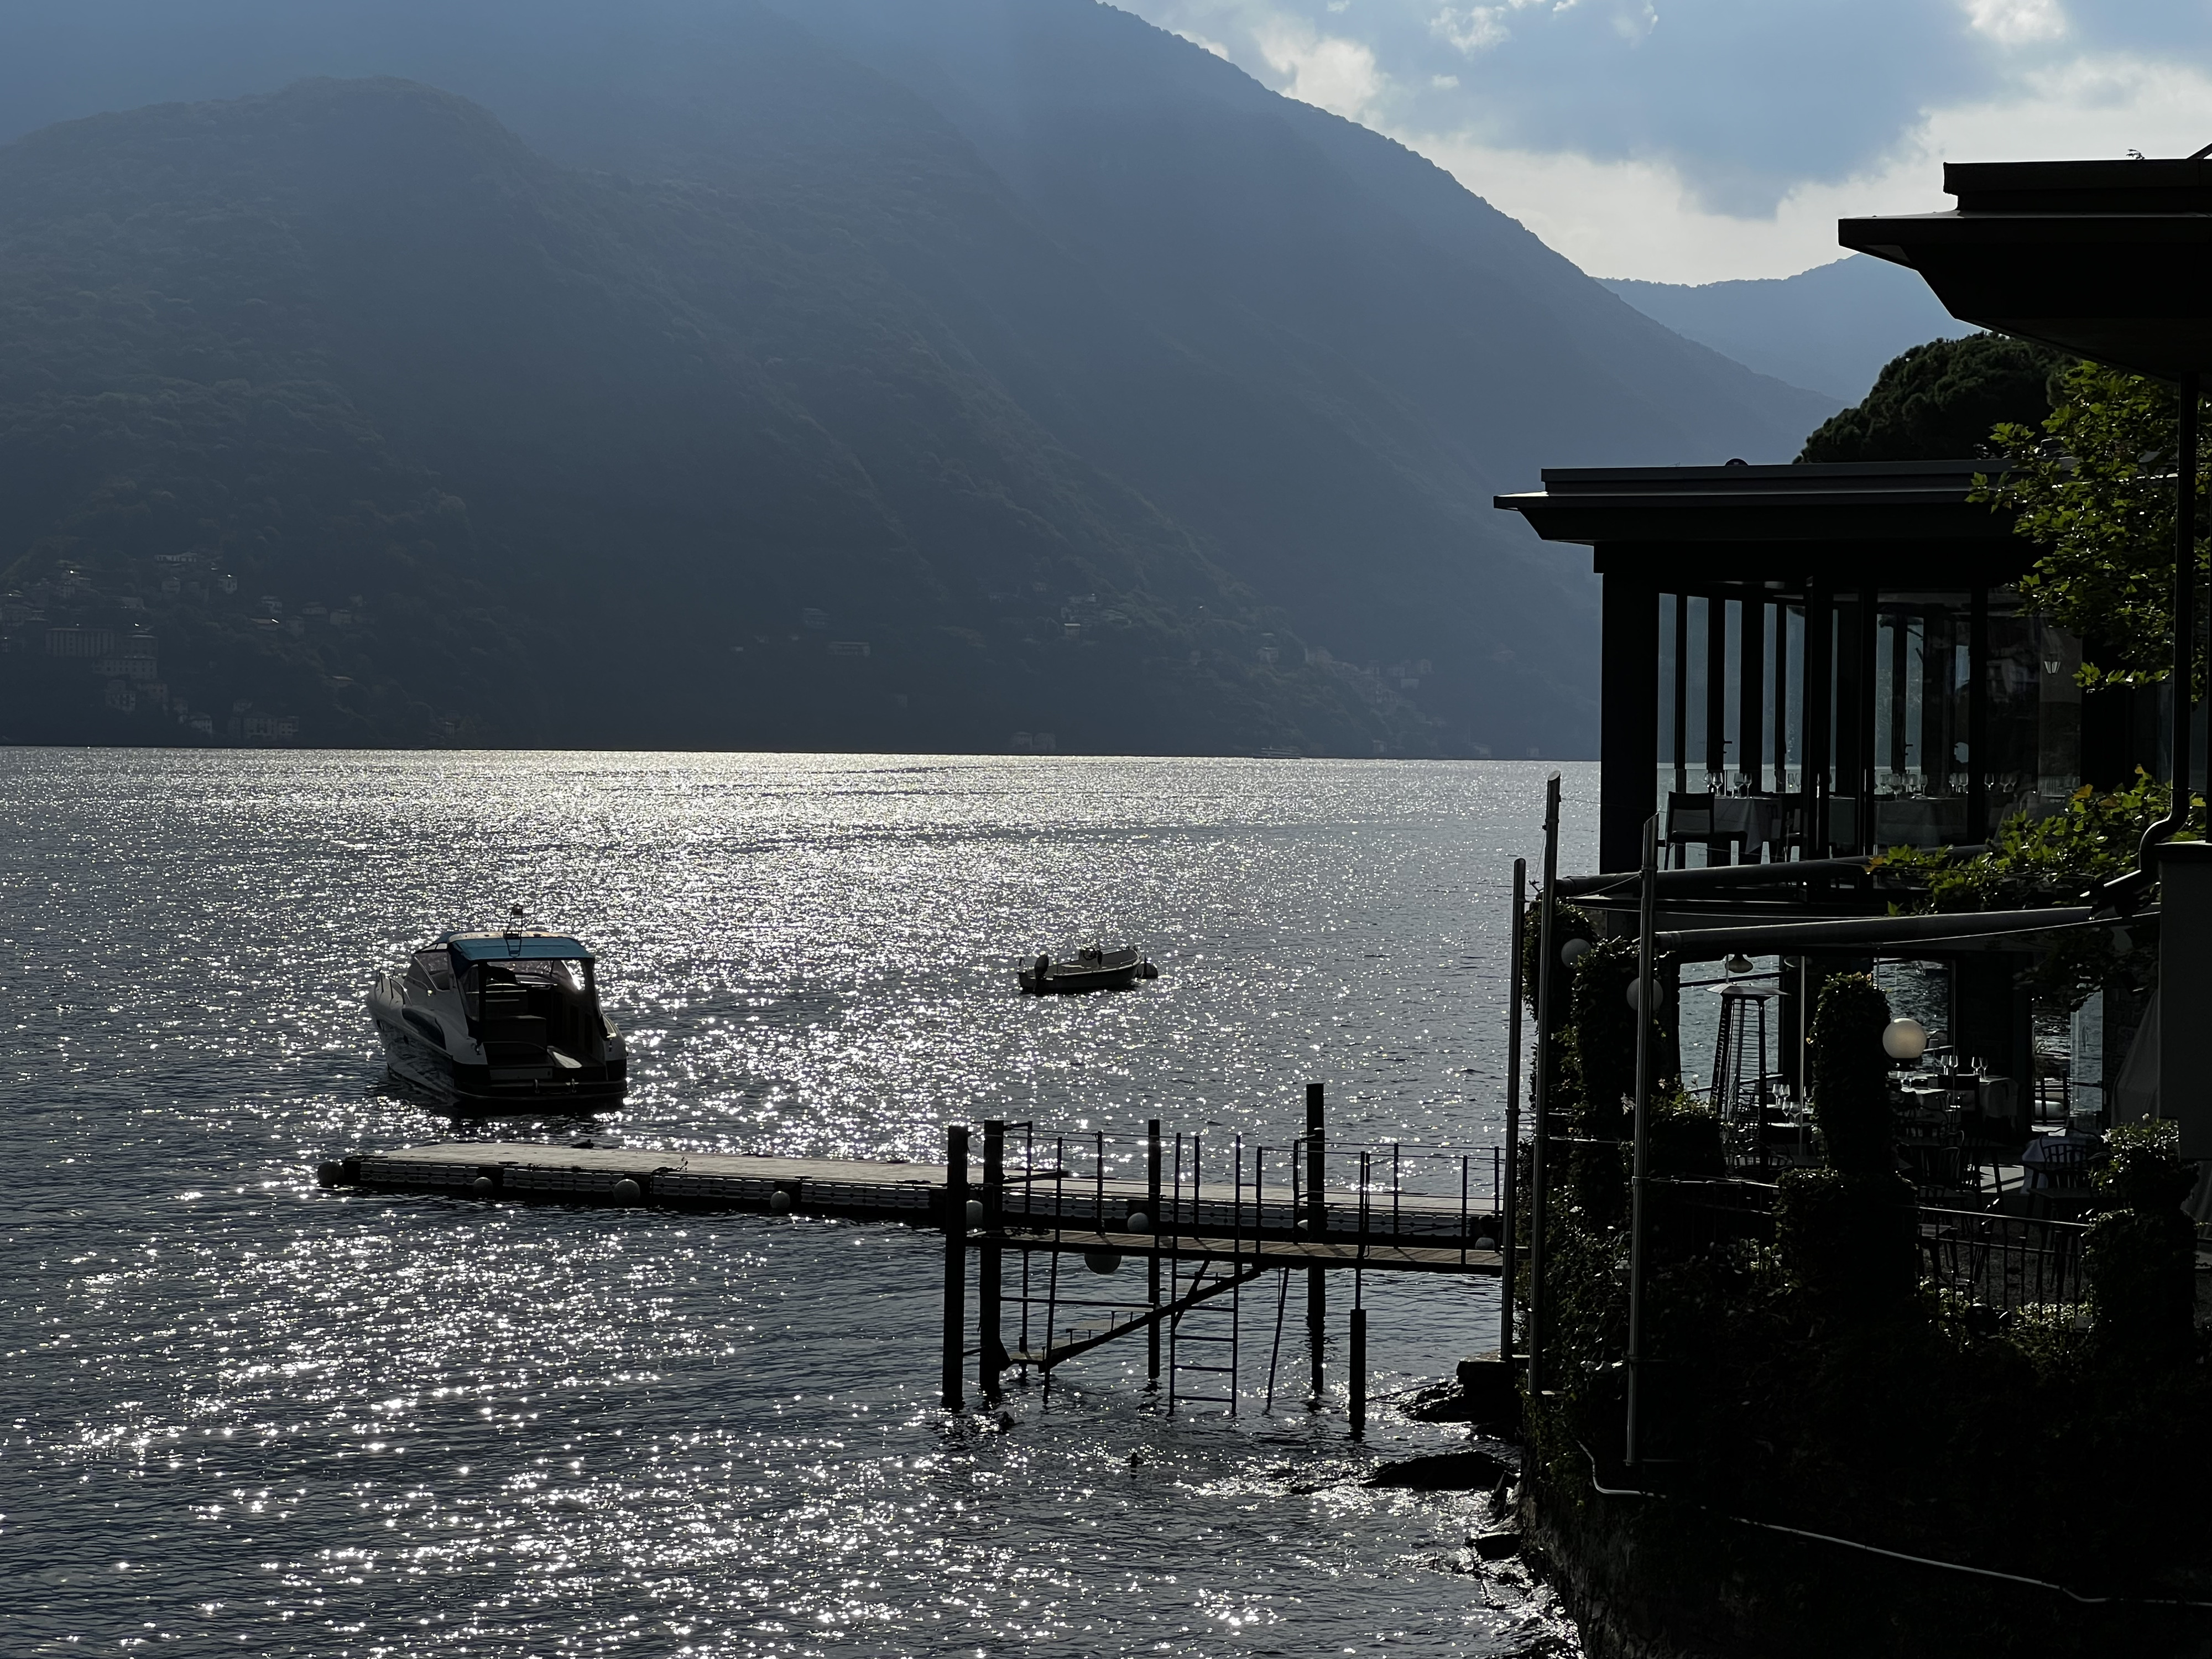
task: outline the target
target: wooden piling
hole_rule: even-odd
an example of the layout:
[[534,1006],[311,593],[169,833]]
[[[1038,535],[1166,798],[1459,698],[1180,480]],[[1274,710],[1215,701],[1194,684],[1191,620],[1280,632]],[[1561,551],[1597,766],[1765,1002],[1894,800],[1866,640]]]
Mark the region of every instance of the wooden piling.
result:
[[1513,867],[1513,897],[1510,933],[1508,1079],[1504,1176],[1500,1194],[1500,1248],[1504,1260],[1500,1312],[1500,1350],[1510,1376],[1512,1371],[1516,1341],[1514,1304],[1517,1231],[1516,1196],[1522,1079],[1522,1048],[1525,951],[1526,860],[1516,859]]
[[996,1405],[1001,1399],[1000,1378],[1006,1364],[1001,1325],[1002,1247],[996,1242],[1003,1226],[1004,1149],[1006,1127],[1003,1121],[988,1120],[983,1124],[982,1205],[985,1239],[979,1250],[977,1380],[985,1401]]
[[[1146,1212],[1156,1238],[1164,1231],[1161,1211],[1162,1180],[1162,1121],[1156,1119],[1146,1121]],[[1155,1316],[1148,1326],[1148,1382],[1156,1389],[1161,1371],[1160,1321]],[[1155,1311],[1161,1306],[1161,1261],[1155,1254],[1147,1260],[1147,1283],[1149,1307]]]
[[947,1153],[944,1217],[945,1247],[943,1323],[942,1403],[945,1410],[957,1412],[963,1408],[963,1333],[964,1322],[969,1130],[966,1125],[951,1125],[946,1128]]
[[[1315,1081],[1306,1086],[1306,1224],[1308,1237],[1317,1242],[1326,1230],[1325,1174],[1325,1085]],[[1320,1268],[1307,1270],[1307,1319],[1310,1364],[1310,1396],[1318,1403],[1323,1392],[1326,1308],[1325,1273]]]
[[1350,1347],[1348,1370],[1350,1431],[1352,1438],[1363,1438],[1366,1422],[1366,1316],[1363,1306],[1352,1309],[1349,1318]]

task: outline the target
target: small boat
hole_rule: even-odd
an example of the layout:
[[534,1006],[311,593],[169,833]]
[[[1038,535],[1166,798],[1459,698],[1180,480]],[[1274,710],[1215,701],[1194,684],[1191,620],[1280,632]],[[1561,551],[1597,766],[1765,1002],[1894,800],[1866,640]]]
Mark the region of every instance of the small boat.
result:
[[366,1000],[392,1074],[459,1110],[487,1113],[592,1109],[620,1103],[626,1091],[625,1045],[599,1004],[595,954],[578,939],[539,931],[447,932],[414,954],[405,969],[380,975]]
[[1096,943],[1079,951],[1075,957],[1057,962],[1042,953],[1018,975],[1024,993],[1039,994],[1131,989],[1139,980],[1158,979],[1159,970],[1133,947],[1107,951]]

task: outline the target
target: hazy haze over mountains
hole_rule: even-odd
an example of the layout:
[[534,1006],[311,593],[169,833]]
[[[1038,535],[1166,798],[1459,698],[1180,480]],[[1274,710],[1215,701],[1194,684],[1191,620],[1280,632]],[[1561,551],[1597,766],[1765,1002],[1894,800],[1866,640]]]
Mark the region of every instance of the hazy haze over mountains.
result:
[[1884,366],[1911,347],[1939,338],[1960,338],[1976,331],[1948,314],[1917,275],[1887,262],[1856,254],[1787,278],[1730,281],[1693,286],[1607,278],[1604,285],[1658,321],[1765,374],[1852,404],[1863,397]]
[[1051,732],[1063,750],[1587,753],[1594,740],[1594,591],[1577,559],[1539,548],[1489,501],[1549,465],[1787,459],[1834,402],[1758,375],[1644,318],[1410,151],[1260,86],[1201,50],[1089,0],[819,0],[783,14],[754,4],[193,5],[100,1],[0,21],[0,109],[38,132],[0,150],[0,556],[9,580],[9,736],[160,741],[240,734],[289,740],[1004,749],[1014,731]]

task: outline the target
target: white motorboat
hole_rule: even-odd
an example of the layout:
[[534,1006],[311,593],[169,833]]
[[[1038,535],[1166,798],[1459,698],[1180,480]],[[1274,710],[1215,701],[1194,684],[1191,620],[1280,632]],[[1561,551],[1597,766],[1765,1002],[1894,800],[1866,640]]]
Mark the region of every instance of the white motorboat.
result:
[[623,1041],[599,1004],[595,953],[574,937],[533,931],[450,932],[415,952],[405,969],[381,975],[367,1000],[392,1073],[461,1110],[495,1112],[597,1109],[620,1103],[626,1091],[626,1054]]

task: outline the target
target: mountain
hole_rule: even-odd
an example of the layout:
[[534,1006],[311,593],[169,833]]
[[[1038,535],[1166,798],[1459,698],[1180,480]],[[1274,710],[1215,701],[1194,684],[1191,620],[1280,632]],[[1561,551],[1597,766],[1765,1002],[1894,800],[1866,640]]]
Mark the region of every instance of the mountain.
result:
[[148,96],[200,100],[67,121],[0,149],[0,557],[7,574],[11,735],[301,740],[1003,749],[1019,731],[1088,750],[1577,754],[1594,741],[1594,595],[1589,577],[1488,505],[1545,465],[1784,457],[1832,406],[1680,338],[1624,304],[1426,162],[1372,133],[1269,93],[1203,51],[1090,0],[823,0],[784,15],[750,3],[200,4],[88,3],[0,21],[1,107],[51,116]]
[[1883,261],[1852,255],[1787,278],[1723,282],[1693,286],[1607,278],[1604,285],[1652,319],[1763,374],[1847,403],[1863,397],[1883,367],[1908,347],[1934,339],[1961,337],[1975,330],[1951,317],[1914,273]]

